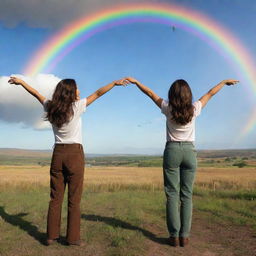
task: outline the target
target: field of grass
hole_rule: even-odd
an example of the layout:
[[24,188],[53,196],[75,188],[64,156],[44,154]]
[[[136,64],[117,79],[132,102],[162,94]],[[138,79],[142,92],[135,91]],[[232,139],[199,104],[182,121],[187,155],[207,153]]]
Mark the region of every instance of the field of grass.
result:
[[[191,243],[187,248],[172,248],[166,244],[167,232],[165,222],[165,196],[163,192],[162,169],[158,167],[94,167],[86,168],[82,206],[82,237],[86,244],[85,248],[72,248],[59,244],[49,247],[44,246],[46,218],[49,198],[49,166],[41,167],[37,165],[21,166],[1,165],[0,170],[0,255],[7,256],[51,255],[132,256],[148,256],[187,255],[191,256],[210,255],[219,255],[256,256],[256,167],[237,168],[231,167],[202,167],[198,169],[194,193],[194,212]],[[66,202],[63,206],[62,227],[62,235],[65,236],[66,210]]]
[[[116,190],[123,188],[133,186],[151,190],[162,190],[163,186],[162,168],[156,167],[110,167],[98,166],[96,167],[87,167],[85,171],[85,186],[89,186],[92,190],[94,185],[98,191],[101,186],[104,189],[111,190],[112,188]],[[212,167],[199,167],[196,176],[196,186],[203,189],[220,190],[254,190],[256,187],[256,167],[246,167],[242,168],[232,167],[218,167],[220,168]],[[21,166],[12,166],[10,165],[6,166],[0,165],[0,185],[8,184],[15,185],[19,185],[22,183],[32,185],[30,184],[49,185],[49,166],[41,167],[37,165]]]
[[[232,167],[237,168],[237,166],[244,167],[256,167],[256,149],[252,149],[248,150],[198,150],[198,163],[199,167]],[[86,154],[86,165],[90,167],[91,166],[117,166],[140,167],[162,167],[162,155],[155,156],[145,155],[102,155]],[[25,165],[25,166],[32,165],[46,166],[50,164],[51,158],[51,151],[41,150],[36,151],[34,150],[8,149],[0,149],[0,165],[14,165],[18,166]]]

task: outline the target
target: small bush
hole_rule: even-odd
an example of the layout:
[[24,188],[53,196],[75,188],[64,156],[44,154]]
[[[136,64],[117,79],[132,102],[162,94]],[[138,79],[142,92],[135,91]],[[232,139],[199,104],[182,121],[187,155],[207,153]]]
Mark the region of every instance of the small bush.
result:
[[232,165],[234,166],[238,166],[236,167],[242,168],[248,165],[247,164],[245,161],[239,161],[241,162],[237,162]]
[[227,159],[226,157],[224,161],[227,162],[231,162],[232,161],[231,158],[227,157]]

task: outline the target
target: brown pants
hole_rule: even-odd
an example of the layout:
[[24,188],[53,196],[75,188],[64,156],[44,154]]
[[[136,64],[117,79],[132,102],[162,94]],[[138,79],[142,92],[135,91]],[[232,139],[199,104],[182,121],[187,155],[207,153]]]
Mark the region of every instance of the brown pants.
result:
[[60,236],[61,214],[62,205],[66,184],[68,184],[68,207],[67,230],[66,239],[67,237],[67,242],[71,243],[80,240],[80,204],[83,186],[84,172],[84,154],[82,144],[56,144],[53,152],[50,173],[50,186],[51,190],[48,214],[47,225],[47,239],[55,239]]

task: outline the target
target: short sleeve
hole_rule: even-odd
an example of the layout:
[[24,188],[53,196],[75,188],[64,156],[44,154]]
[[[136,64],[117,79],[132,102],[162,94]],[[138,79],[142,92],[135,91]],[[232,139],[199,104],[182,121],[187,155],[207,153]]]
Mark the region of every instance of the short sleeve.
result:
[[87,98],[86,98],[79,100],[79,105],[78,103],[79,107],[79,112],[82,113],[86,111],[86,108]]
[[202,104],[200,100],[197,101],[193,103],[195,104],[193,104],[195,109],[194,112],[194,114],[196,117],[200,115],[201,113],[202,108]]
[[49,100],[50,99],[45,98],[43,102],[43,107],[45,112],[47,112],[47,104]]
[[165,100],[163,100],[161,106],[161,112],[165,115],[166,115],[170,112],[169,109],[169,102]]

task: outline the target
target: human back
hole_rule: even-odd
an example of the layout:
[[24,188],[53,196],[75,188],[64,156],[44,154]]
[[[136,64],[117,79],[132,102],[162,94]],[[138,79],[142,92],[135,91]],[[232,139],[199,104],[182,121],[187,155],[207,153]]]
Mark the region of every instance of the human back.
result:
[[169,90],[168,96],[168,100],[163,100],[161,105],[161,109],[162,113],[166,116],[166,123],[167,127],[166,132],[166,141],[188,141],[192,142],[195,141],[195,119],[201,112],[202,105],[200,101],[192,102],[192,93],[190,88],[187,82],[182,79],[174,81]]
[[82,126],[81,115],[86,109],[86,98],[81,100],[79,96],[79,91],[77,87],[76,83],[74,79],[62,79],[57,85],[51,100],[45,99],[43,103],[46,114],[46,120],[50,121],[52,125],[53,130],[56,144],[61,143],[68,143],[66,144],[77,143],[82,144]]
[[84,244],[80,239],[80,203],[82,196],[84,173],[84,166],[85,162],[82,141],[81,114],[85,111],[86,107],[116,86],[127,84],[123,79],[114,81],[102,87],[84,99],[80,100],[79,92],[74,79],[65,79],[60,81],[57,85],[53,94],[52,99],[48,99],[24,81],[16,77],[10,77],[9,84],[20,85],[43,105],[46,113],[45,119],[51,123],[55,137],[55,144],[53,150],[50,168],[50,199],[47,217],[47,234],[46,245],[50,245],[58,241],[60,237],[61,225],[61,212],[63,199],[66,186],[68,186],[68,207],[67,222],[66,241],[68,245],[76,245],[80,246]]
[[196,149],[194,145],[195,137],[195,119],[200,114],[201,110],[215,94],[219,91],[226,85],[233,85],[239,81],[231,79],[222,81],[211,89],[197,101],[192,104],[192,92],[187,82],[182,79],[176,80],[170,87],[168,95],[168,100],[164,100],[160,97],[152,90],[135,79],[127,76],[126,80],[135,85],[145,94],[152,99],[155,104],[160,108],[162,113],[166,116],[166,132],[167,136],[165,148],[163,156],[163,168],[164,188],[166,196],[166,222],[169,234],[169,244],[175,247],[179,245],[183,247],[187,245],[189,241],[192,219],[192,212],[193,206],[192,201],[193,187],[197,165]]

